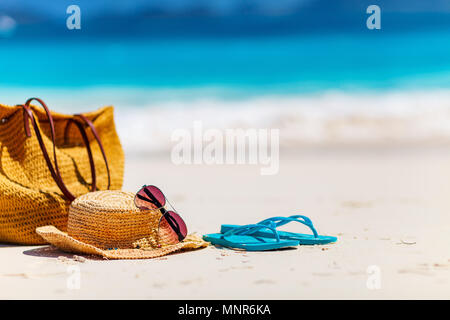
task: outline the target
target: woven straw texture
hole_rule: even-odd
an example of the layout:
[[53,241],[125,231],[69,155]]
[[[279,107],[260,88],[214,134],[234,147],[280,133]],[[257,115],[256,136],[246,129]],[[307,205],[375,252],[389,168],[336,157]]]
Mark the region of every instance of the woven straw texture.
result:
[[165,245],[165,239],[158,236],[158,225],[161,215],[160,210],[139,210],[134,204],[134,193],[119,191],[99,191],[85,194],[74,200],[70,206],[67,233],[63,232],[52,226],[37,227],[36,232],[48,242],[64,251],[78,253],[99,255],[109,259],[139,259],[160,257],[182,249],[195,249],[205,247],[209,244],[203,240],[197,235],[189,235],[181,242],[174,245]]
[[[47,225],[53,225],[63,231],[67,229],[68,211],[69,203],[64,197],[51,175],[48,169],[37,139],[33,130],[30,138],[25,135],[23,113],[21,107],[15,107],[0,105],[0,190],[0,242],[6,242],[24,244],[41,244],[46,243],[35,232],[36,227]],[[86,149],[81,135],[75,125],[68,125],[73,116],[51,112],[55,123],[57,156],[59,169],[64,182],[70,191],[77,197],[90,191],[91,172]],[[124,154],[115,128],[112,107],[105,107],[93,112],[83,114],[94,123],[104,147],[111,173],[111,183],[110,190],[121,189],[123,178]],[[107,188],[107,172],[100,149],[90,130],[86,130],[94,159],[97,178],[97,187],[101,190]],[[33,113],[39,121],[39,126],[44,142],[53,162],[53,147],[50,138],[50,128],[44,111],[39,107],[31,106]]]

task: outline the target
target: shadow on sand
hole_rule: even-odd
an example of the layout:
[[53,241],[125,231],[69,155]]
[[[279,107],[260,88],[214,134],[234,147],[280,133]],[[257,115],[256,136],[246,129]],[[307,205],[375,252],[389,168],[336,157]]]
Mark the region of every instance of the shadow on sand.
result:
[[75,256],[80,256],[89,260],[104,260],[102,259],[104,258],[93,255],[80,255],[64,252],[53,246],[45,246],[37,248],[36,248],[24,251],[23,250],[23,254],[30,256],[40,257],[53,258],[57,258],[64,257],[70,259],[74,259]]

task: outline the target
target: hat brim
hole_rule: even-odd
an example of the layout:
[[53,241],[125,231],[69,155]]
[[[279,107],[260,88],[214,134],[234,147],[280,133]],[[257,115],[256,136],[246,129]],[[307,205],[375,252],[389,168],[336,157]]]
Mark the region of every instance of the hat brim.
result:
[[202,240],[199,236],[192,234],[187,236],[183,241],[173,245],[165,246],[161,248],[127,249],[105,250],[96,247],[73,238],[66,233],[61,231],[53,226],[44,226],[36,228],[36,232],[45,240],[49,243],[63,251],[74,253],[98,255],[108,259],[145,259],[161,257],[183,249],[195,249],[207,247],[209,243]]

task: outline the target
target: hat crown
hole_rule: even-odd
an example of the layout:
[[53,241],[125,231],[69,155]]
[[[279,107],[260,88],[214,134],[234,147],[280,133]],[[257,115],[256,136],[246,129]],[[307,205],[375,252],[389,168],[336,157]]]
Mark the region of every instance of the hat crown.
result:
[[125,249],[128,248],[133,248],[133,243],[142,238],[156,239],[159,222],[161,215],[160,210],[141,210],[134,205],[134,193],[122,191],[109,191],[104,191],[90,192],[75,199],[71,204],[69,208],[68,227],[67,231],[69,235],[78,240],[102,249],[117,248]]

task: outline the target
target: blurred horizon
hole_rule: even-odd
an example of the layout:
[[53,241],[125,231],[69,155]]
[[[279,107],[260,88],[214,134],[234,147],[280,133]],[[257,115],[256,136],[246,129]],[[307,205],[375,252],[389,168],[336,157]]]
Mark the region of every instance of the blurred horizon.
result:
[[[201,119],[208,126],[217,128],[236,127],[262,127],[282,129],[282,146],[293,147],[310,143],[339,143],[400,141],[412,143],[450,138],[450,81],[450,0],[386,0],[373,2],[368,0],[246,0],[177,0],[155,1],[134,0],[123,2],[99,1],[0,0],[0,103],[17,104],[32,96],[39,96],[60,111],[71,112],[112,104],[117,107],[119,129],[127,150],[167,150],[172,129],[189,126],[195,120]],[[81,10],[81,30],[70,30],[66,27],[67,7],[73,4],[79,5]],[[369,30],[366,25],[368,5],[377,4],[381,9],[381,30]],[[142,140],[136,137],[147,137],[148,123],[152,123],[152,141]]]
[[[373,2],[368,0],[279,0],[221,0],[217,1],[197,0],[132,0],[121,2],[80,0],[76,2],[65,0],[56,1],[2,0],[0,4],[0,70],[3,76],[0,85],[10,87],[22,86],[64,88],[112,87],[173,88],[226,88],[235,92],[301,93],[328,90],[377,90],[425,87],[441,89],[450,87],[450,41],[444,41],[450,39],[450,1],[390,0],[376,1],[381,9],[381,30],[369,30],[366,26],[366,8]],[[70,30],[66,27],[67,7],[73,4],[79,5],[81,12],[81,30]],[[31,71],[38,76],[29,76]]]

